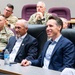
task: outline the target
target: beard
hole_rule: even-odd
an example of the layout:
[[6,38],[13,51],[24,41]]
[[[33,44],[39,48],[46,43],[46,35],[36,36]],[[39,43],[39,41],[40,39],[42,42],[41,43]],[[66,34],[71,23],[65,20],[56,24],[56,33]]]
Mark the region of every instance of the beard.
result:
[[19,38],[22,36],[20,34],[16,34],[16,37]]

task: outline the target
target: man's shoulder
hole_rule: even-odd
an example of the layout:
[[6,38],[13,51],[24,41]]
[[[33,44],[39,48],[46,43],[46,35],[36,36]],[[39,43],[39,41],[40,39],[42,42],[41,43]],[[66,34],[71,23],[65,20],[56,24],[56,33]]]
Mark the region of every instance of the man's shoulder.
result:
[[11,15],[6,19],[18,19],[16,16],[12,15]]
[[12,33],[13,35],[13,31],[9,28],[5,26],[5,29],[7,33]]
[[36,40],[37,42],[37,39],[33,36],[29,34],[28,33],[26,37],[29,41],[33,41]]
[[11,36],[10,39],[11,41],[12,39],[12,41],[16,39],[16,37],[15,36]]
[[29,34],[27,34],[28,37],[32,39],[37,39],[35,37]]
[[62,43],[64,42],[65,43],[72,43],[72,41],[71,41],[67,38],[63,36],[59,39],[63,42]]
[[52,16],[52,14],[47,12],[45,12],[45,15]]

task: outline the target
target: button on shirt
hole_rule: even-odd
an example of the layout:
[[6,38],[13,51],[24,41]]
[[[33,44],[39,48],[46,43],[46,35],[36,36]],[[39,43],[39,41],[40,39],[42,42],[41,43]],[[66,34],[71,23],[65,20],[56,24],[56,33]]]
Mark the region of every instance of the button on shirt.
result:
[[61,37],[61,35],[53,41],[49,46],[47,50],[46,54],[44,58],[44,64],[43,68],[49,69],[48,68],[50,61],[52,53],[57,43]]
[[10,56],[9,60],[10,62],[14,62],[15,58],[20,47],[24,38],[25,38],[27,34],[25,34],[25,35],[17,39],[16,43],[15,44],[11,53],[10,52]]

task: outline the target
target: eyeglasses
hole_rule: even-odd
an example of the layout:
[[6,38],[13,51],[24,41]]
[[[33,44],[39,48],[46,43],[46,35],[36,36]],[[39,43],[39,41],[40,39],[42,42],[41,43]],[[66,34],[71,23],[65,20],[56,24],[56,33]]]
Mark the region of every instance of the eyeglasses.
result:
[[7,9],[5,9],[6,11],[11,12],[13,12]]

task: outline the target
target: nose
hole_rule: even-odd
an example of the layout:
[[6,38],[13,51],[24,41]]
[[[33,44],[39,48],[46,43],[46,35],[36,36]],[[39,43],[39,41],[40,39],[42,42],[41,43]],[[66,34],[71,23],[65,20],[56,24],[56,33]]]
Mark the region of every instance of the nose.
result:
[[40,7],[37,8],[40,9]]
[[19,29],[17,28],[15,28],[16,33]]
[[37,10],[40,10],[40,7],[37,7]]

